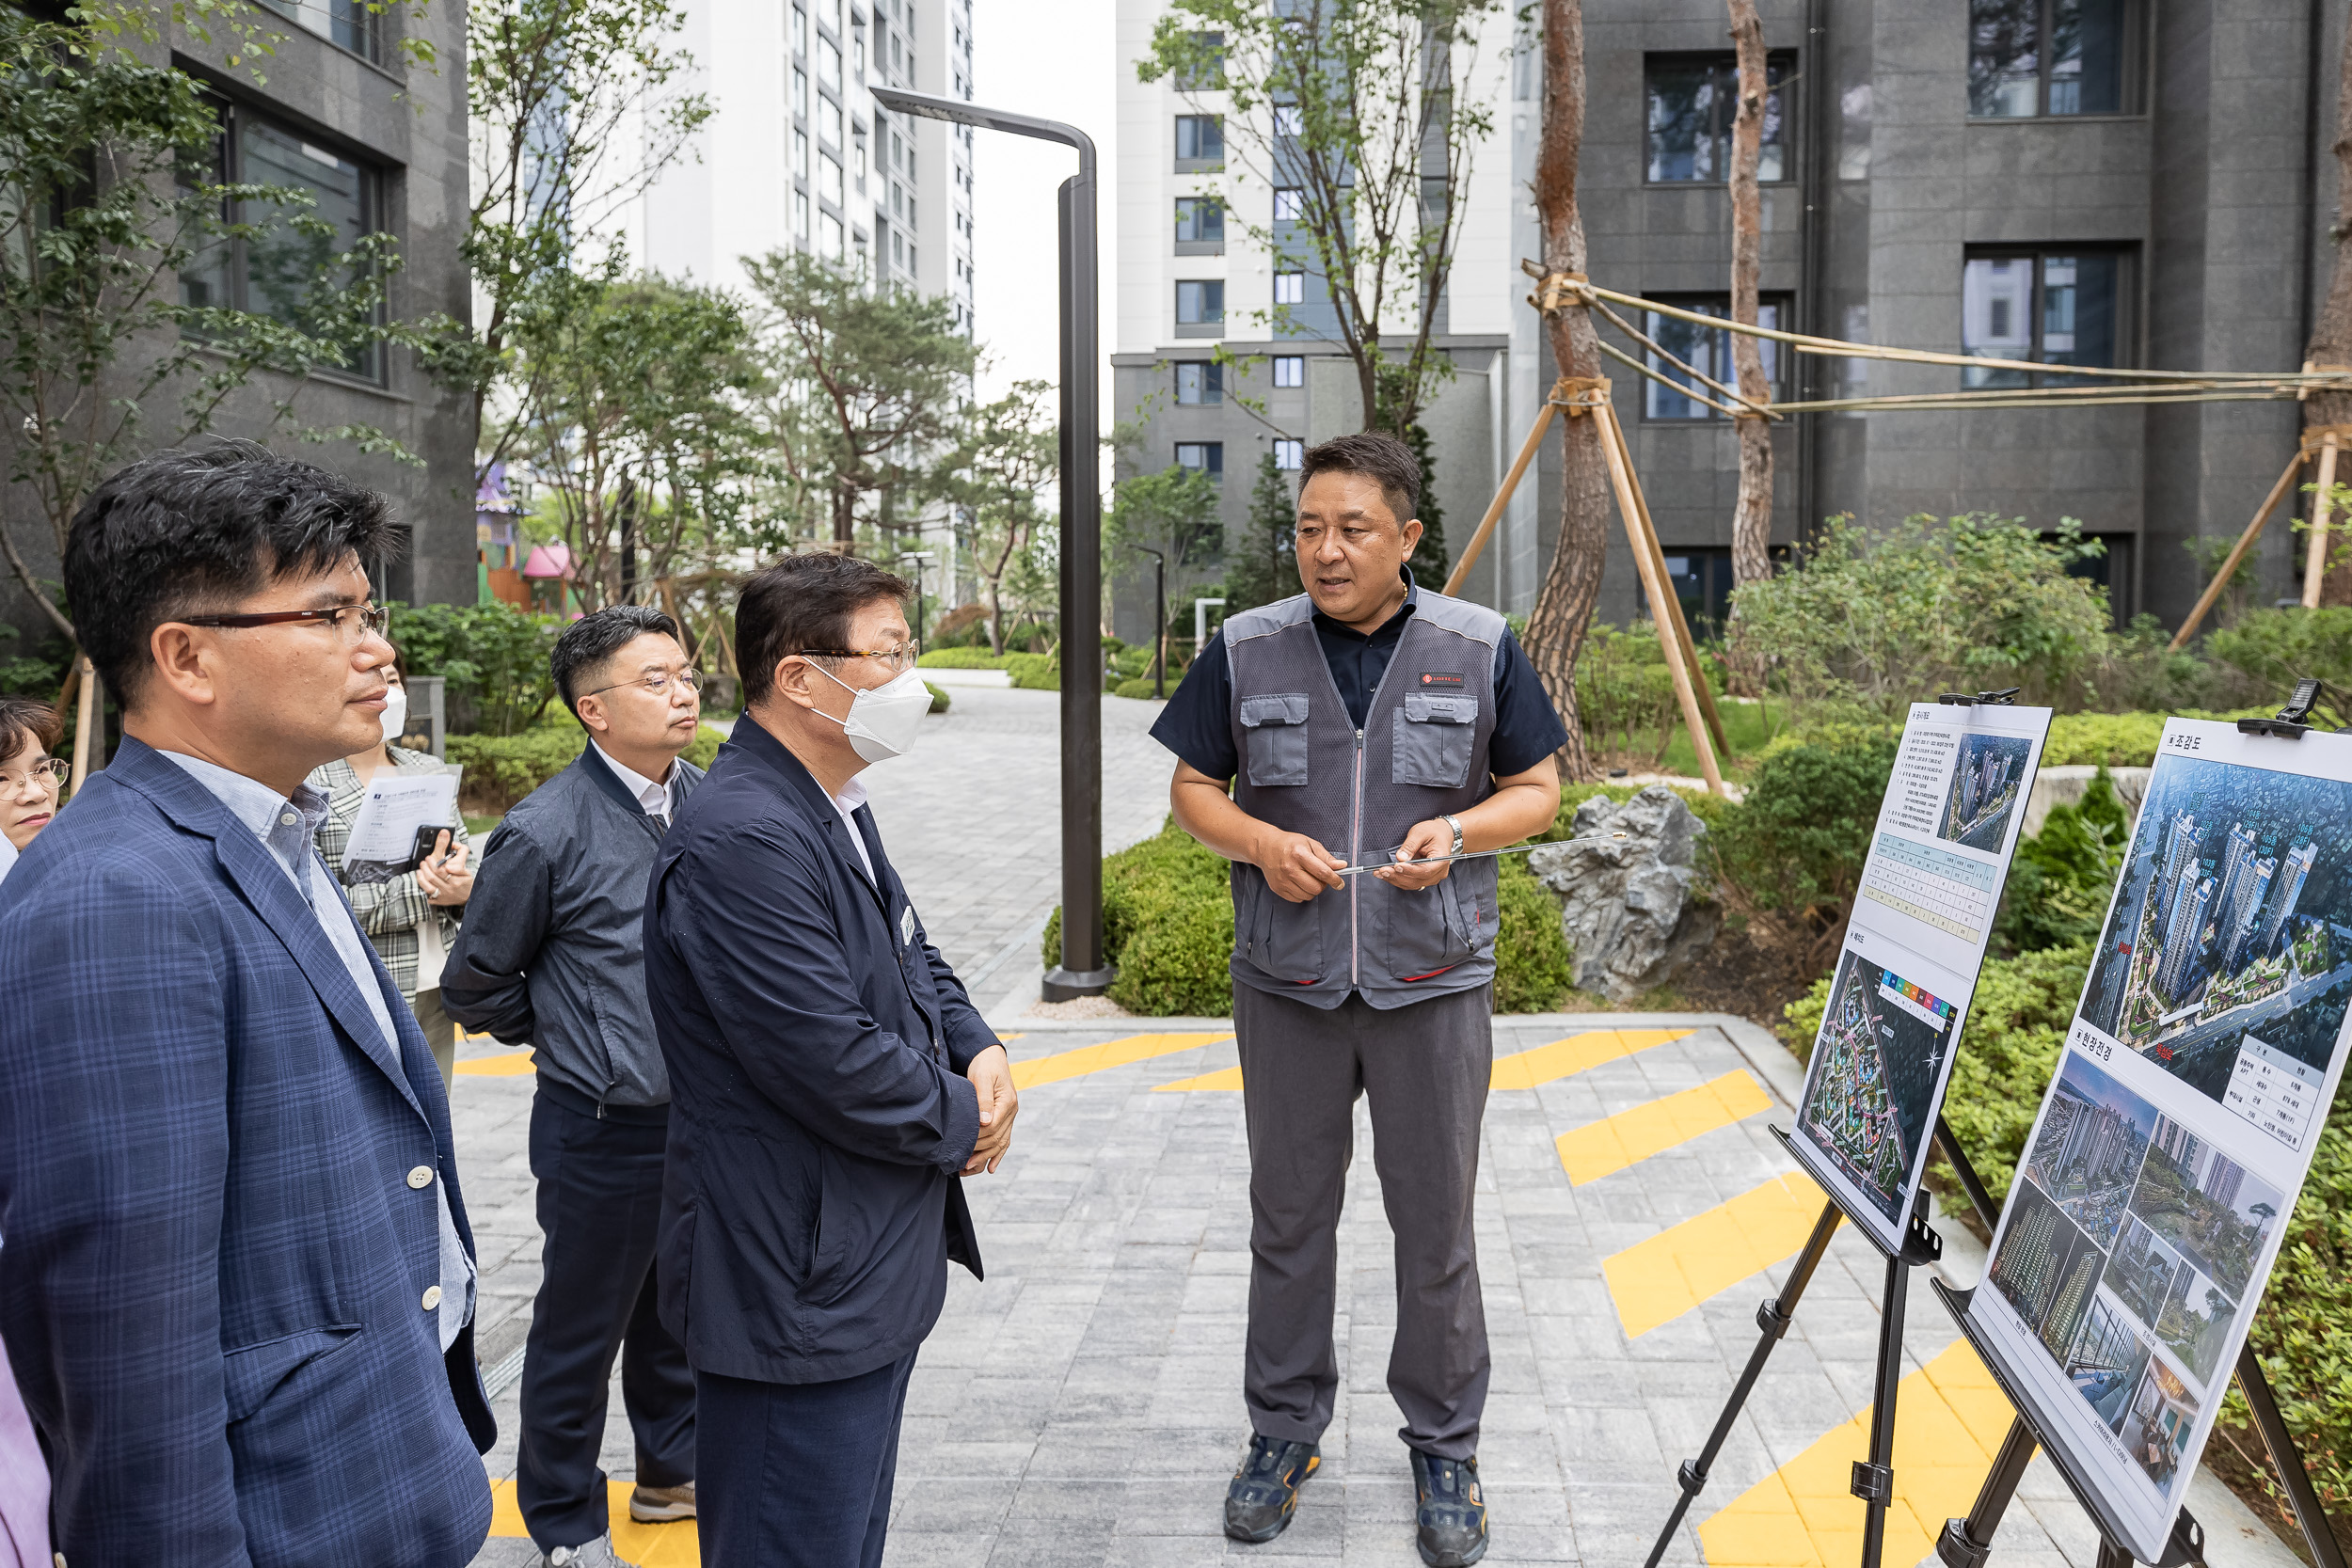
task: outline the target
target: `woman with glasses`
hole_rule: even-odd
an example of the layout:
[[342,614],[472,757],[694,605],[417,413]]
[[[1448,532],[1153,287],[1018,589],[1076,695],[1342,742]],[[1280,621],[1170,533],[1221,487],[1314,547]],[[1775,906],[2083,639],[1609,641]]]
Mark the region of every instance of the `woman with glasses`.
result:
[[5,877],[16,859],[56,815],[68,765],[47,753],[63,733],[56,712],[44,703],[21,697],[0,697],[0,877]]
[[[460,816],[419,868],[385,881],[345,887],[356,916],[421,1025],[447,1091],[453,1082],[455,1027],[442,1005],[440,983],[444,958],[458,931],[462,911],[471,895],[475,876],[469,866],[471,842]],[[405,729],[406,703],[403,665],[397,657],[382,671],[389,688],[380,744],[316,768],[306,782],[327,796],[329,816],[317,829],[316,843],[328,867],[341,879],[343,856],[369,784],[381,769],[437,769],[442,765],[429,753],[410,751],[391,744]]]

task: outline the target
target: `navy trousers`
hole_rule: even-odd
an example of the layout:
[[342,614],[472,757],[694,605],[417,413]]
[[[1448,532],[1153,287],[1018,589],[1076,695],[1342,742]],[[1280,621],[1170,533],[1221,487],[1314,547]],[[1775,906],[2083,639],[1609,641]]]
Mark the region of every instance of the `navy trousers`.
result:
[[637,1480],[647,1486],[675,1486],[695,1479],[696,1428],[693,1374],[685,1351],[659,1322],[654,1264],[667,1132],[666,1109],[614,1107],[600,1118],[592,1101],[543,1082],[534,1100],[530,1132],[531,1169],[537,1180],[536,1210],[544,1235],[543,1277],[534,1305],[521,1388],[516,1500],[532,1537],[543,1551],[581,1544],[603,1535],[609,1525],[605,1477],[599,1466],[614,1354],[621,1352],[623,1397],[635,1436]]
[[699,1538],[705,1568],[878,1568],[882,1560],[907,1386],[916,1355],[913,1354],[857,1377],[812,1384],[776,1384],[698,1371],[696,1379],[703,1466],[697,1484]]

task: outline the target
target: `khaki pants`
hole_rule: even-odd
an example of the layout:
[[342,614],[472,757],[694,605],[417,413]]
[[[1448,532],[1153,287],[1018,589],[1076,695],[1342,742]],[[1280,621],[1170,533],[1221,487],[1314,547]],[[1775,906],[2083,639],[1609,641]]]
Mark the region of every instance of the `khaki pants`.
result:
[[445,1096],[453,1090],[455,1024],[443,1006],[440,989],[437,988],[416,993],[411,1006],[443,1081]]

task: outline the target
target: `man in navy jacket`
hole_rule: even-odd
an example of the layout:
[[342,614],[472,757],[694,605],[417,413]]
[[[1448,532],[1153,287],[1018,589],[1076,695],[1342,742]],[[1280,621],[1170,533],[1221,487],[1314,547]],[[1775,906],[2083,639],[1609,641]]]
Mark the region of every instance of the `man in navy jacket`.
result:
[[0,893],[0,1331],[52,1466],[58,1560],[216,1568],[462,1568],[486,1538],[492,1501],[480,1457],[496,1435],[473,1354],[474,1264],[442,1083],[422,1036],[312,846],[326,800],[303,781],[317,765],[380,740],[390,650],[366,570],[394,537],[383,499],[332,475],[240,443],[162,454],[122,468],[94,491],[69,533],[63,572],[84,649],[124,706],[124,744],[24,855]]
[[908,584],[854,557],[793,555],[746,582],[737,616],[747,710],[661,845],[646,898],[646,983],[671,1082],[672,1111],[659,1263],[661,1316],[696,1370],[701,1551],[713,1567],[880,1564],[908,1376],[944,1302],[948,1260],[981,1269],[959,1178],[993,1169],[1008,1147],[1017,1102],[1005,1053],[928,938],[884,850],[856,775],[868,762],[902,753],[927,704],[903,613]]

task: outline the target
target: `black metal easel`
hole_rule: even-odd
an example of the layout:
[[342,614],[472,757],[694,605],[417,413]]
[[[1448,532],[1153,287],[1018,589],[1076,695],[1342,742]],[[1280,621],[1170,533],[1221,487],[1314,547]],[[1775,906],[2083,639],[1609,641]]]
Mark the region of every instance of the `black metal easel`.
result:
[[[1886,1257],[1868,1459],[1853,1463],[1851,1489],[1867,1505],[1861,1568],[1880,1568],[1886,1512],[1893,1498],[1892,1453],[1909,1270],[1940,1258],[1941,1239],[1926,1222],[1924,1189],[1907,1225],[1903,1246]],[[1684,1463],[1677,1474],[1681,1492],[1647,1559],[1645,1568],[1657,1568],[1699,1492],[1777,1341],[1785,1336],[1797,1306],[1821,1259],[1843,1212],[1834,1199],[1825,1205],[1780,1293],[1762,1302],[1756,1314],[1761,1336],[1697,1459]],[[1794,1146],[1788,1132],[1775,1126],[1769,1130],[1794,1156]],[[1868,1229],[1856,1226],[1877,1246]]]

